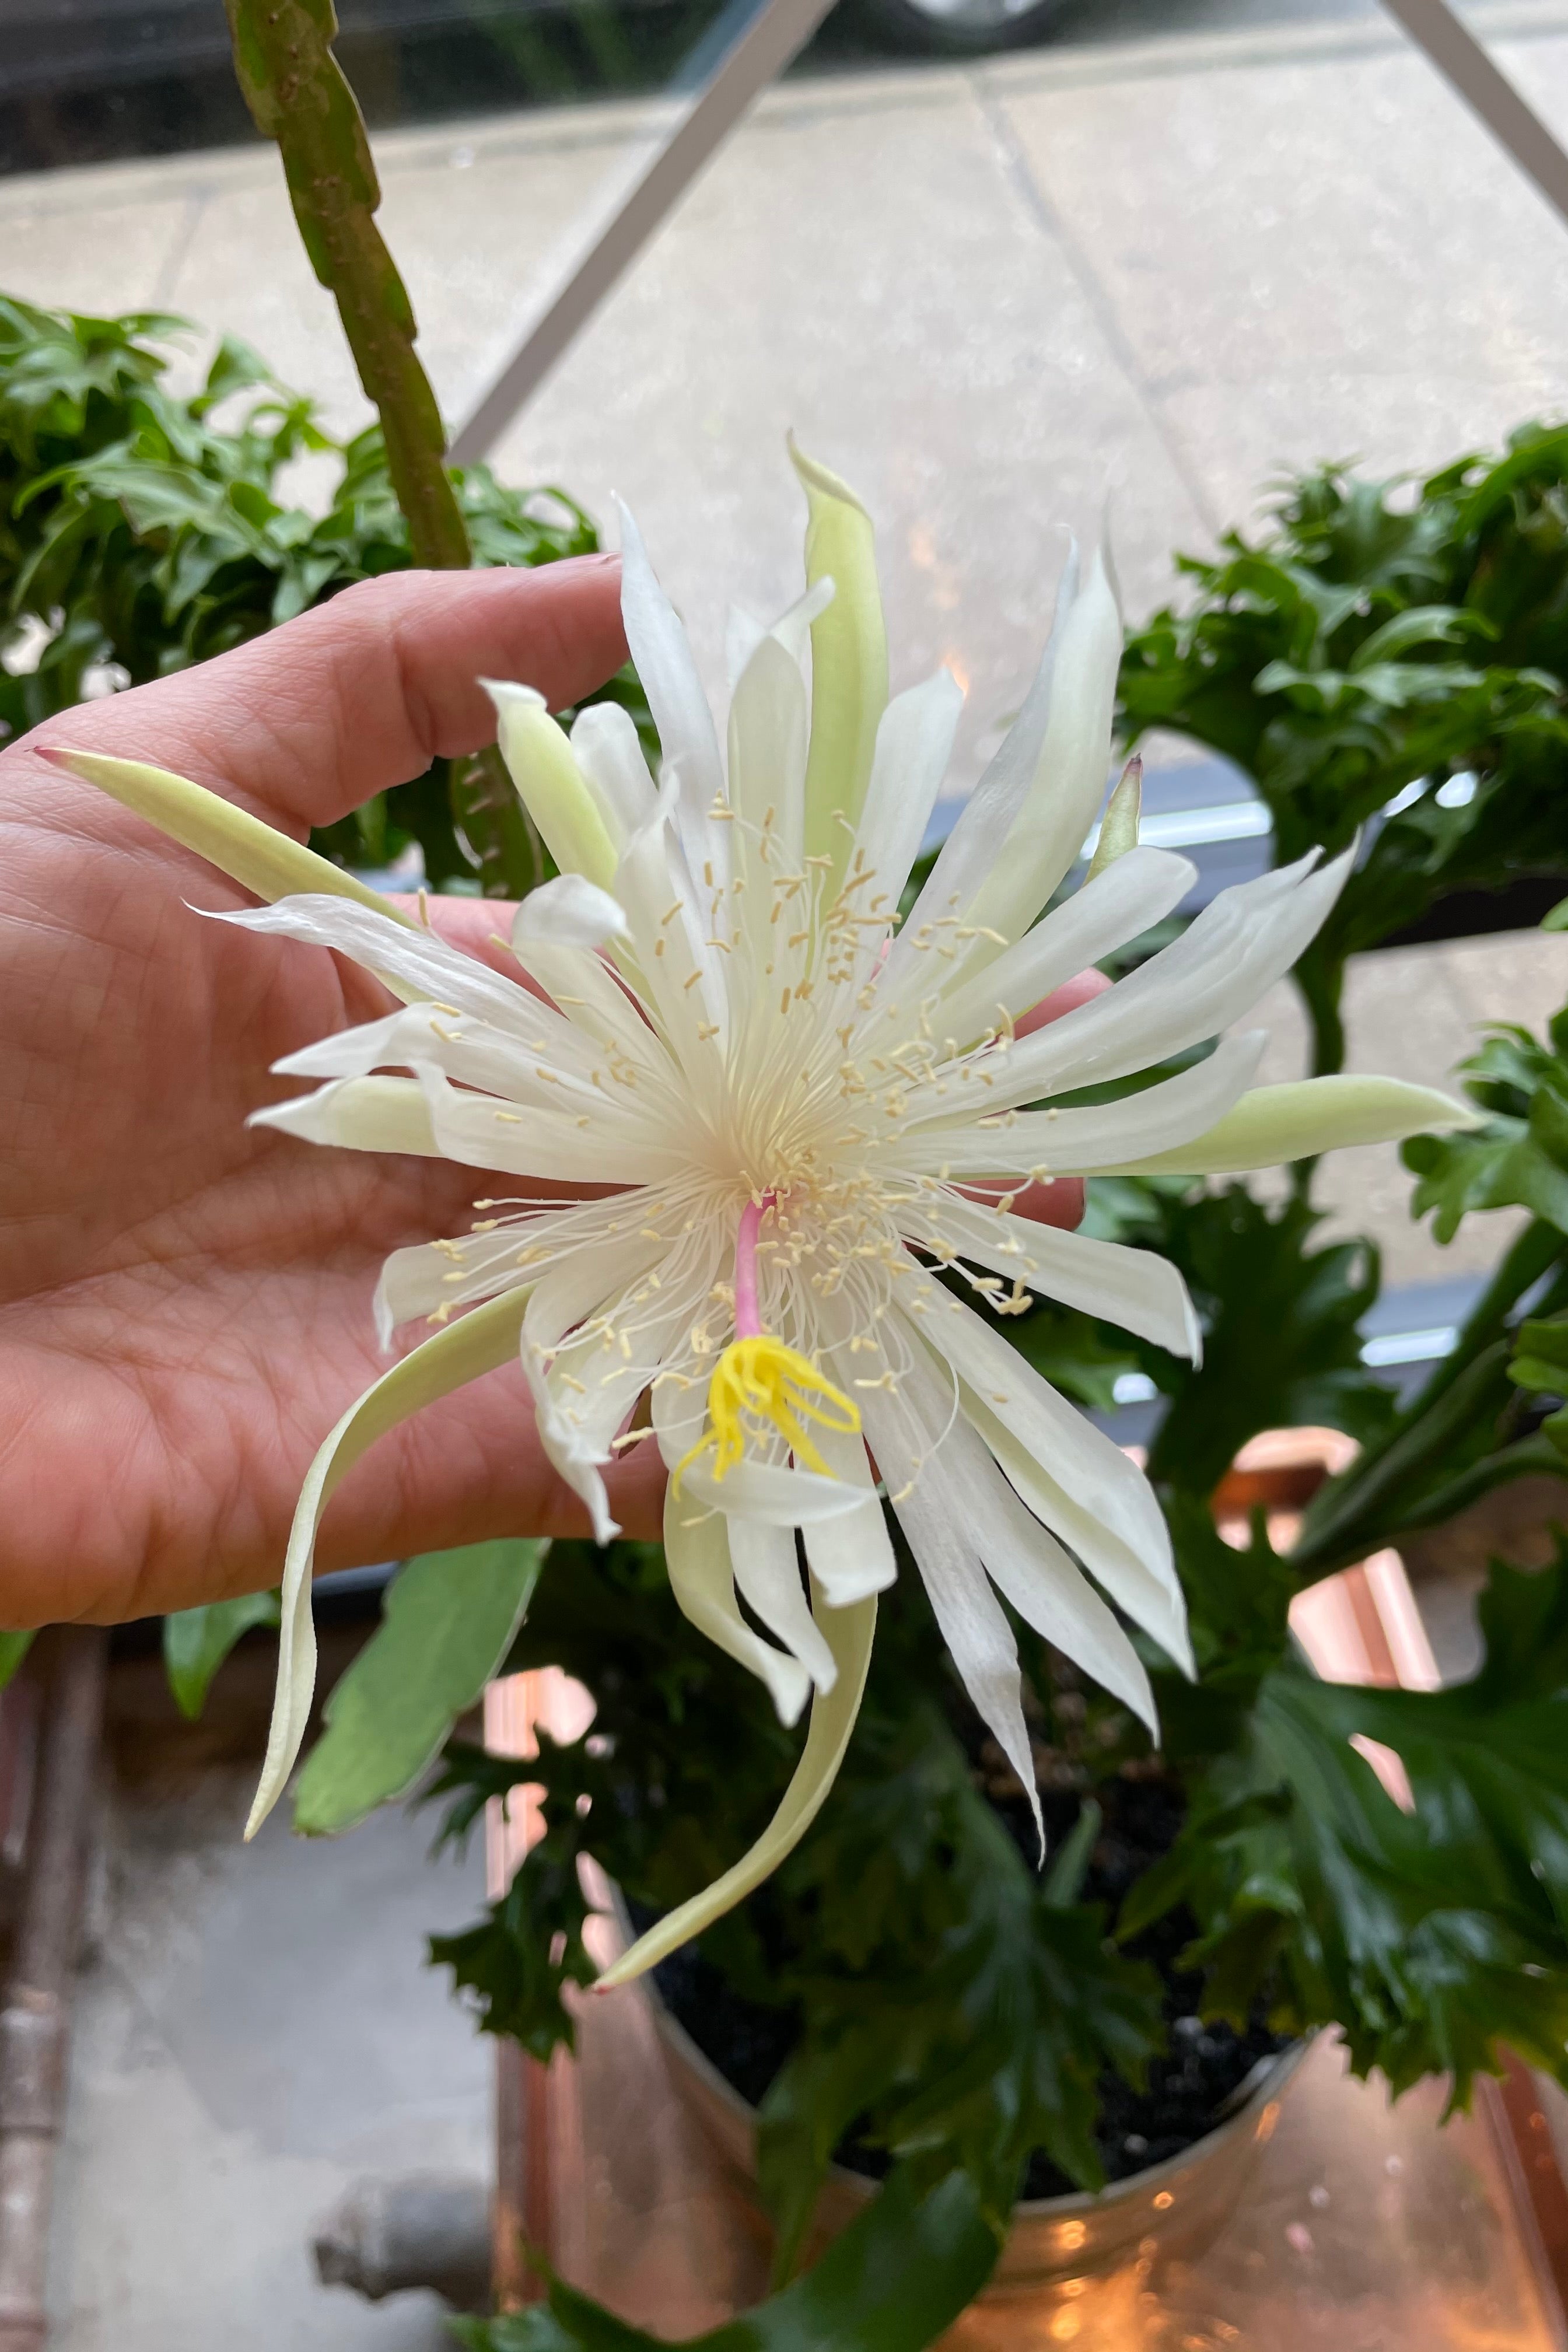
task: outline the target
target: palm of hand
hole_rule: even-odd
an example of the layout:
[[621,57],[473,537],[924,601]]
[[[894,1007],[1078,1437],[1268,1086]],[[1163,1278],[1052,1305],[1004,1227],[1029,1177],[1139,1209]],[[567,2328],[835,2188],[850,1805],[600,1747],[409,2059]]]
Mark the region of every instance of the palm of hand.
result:
[[[293,1089],[269,1066],[293,1048],[391,1008],[375,983],[327,952],[238,932],[199,915],[249,903],[234,884],[32,752],[40,739],[155,761],[219,791],[297,838],[443,756],[479,749],[494,729],[478,676],[524,677],[561,708],[612,675],[624,658],[615,562],[591,558],[530,573],[405,574],[367,584],[269,636],[193,671],[74,711],[0,755],[0,1100],[11,1122],[0,1180],[0,1625],[132,1618],[262,1588],[278,1577],[298,1490],[313,1454],[343,1412],[382,1370],[370,1307],[380,1264],[395,1247],[460,1230],[485,1176],[443,1161],[325,1150],[245,1126],[249,1111]],[[494,1372],[395,1429],[348,1478],[327,1516],[317,1564],[329,1568],[505,1533],[586,1532],[584,1509],[544,1463],[520,1369]],[[654,1448],[637,1448],[610,1474],[612,1507],[631,1534],[657,1532],[663,1475]],[[498,910],[452,899],[436,909],[447,936],[482,954]],[[1026,1207],[1053,1222],[1076,1223],[1079,1189],[1061,1183]],[[1052,1013],[1100,982],[1091,974],[1052,999]]]
[[[0,1489],[5,1525],[3,1622],[127,1618],[257,1588],[275,1579],[300,1480],[317,1444],[381,1368],[369,1305],[381,1258],[397,1244],[459,1229],[484,1175],[437,1162],[315,1150],[245,1127],[247,1112],[291,1089],[268,1074],[279,1054],[390,1006],[365,978],[331,956],[238,934],[194,912],[249,903],[234,886],[90,791],[31,759],[24,743],[0,760],[0,865],[6,899],[0,931],[0,1099],[10,1110],[9,1145],[0,1174]],[[281,787],[265,799],[251,779],[305,779],[315,820],[486,736],[476,668],[540,677],[561,701],[599,681],[621,658],[613,571],[574,564],[550,574],[380,583],[295,626],[293,718],[278,712],[281,638],[53,723],[42,735],[183,767],[297,833],[304,830]],[[520,1373],[500,1372],[391,1437],[344,1490],[321,1549],[323,1567],[511,1529],[577,1526],[577,1512],[539,1455]],[[396,646],[397,607],[441,590],[446,609],[467,603],[465,662],[446,682],[437,673],[451,646]],[[350,707],[357,685],[384,703],[384,677],[355,679],[344,665],[385,668],[389,639],[404,688],[396,728]],[[627,1523],[652,1527],[658,1507],[632,1492]],[[540,591],[549,583],[563,613],[542,627]],[[480,622],[505,645],[472,644]]]

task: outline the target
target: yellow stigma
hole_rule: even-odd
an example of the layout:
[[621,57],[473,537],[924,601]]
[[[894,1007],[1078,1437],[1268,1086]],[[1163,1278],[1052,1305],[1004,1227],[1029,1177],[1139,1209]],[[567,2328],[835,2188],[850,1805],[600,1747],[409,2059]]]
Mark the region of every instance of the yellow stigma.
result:
[[808,1358],[766,1333],[735,1339],[724,1350],[711,1376],[708,1392],[709,1430],[678,1464],[671,1485],[677,1496],[684,1472],[711,1449],[714,1480],[721,1480],[743,1455],[746,1417],[770,1424],[786,1440],[797,1462],[821,1475],[832,1475],[802,1423],[804,1419],[838,1433],[855,1433],[860,1430],[860,1414],[855,1403],[822,1374]]

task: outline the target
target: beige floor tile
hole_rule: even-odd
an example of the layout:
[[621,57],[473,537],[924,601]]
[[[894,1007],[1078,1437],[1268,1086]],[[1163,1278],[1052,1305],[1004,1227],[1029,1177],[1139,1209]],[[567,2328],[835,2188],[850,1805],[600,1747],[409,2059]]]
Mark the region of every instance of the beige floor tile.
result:
[[1160,395],[1154,404],[1191,476],[1203,483],[1207,506],[1226,525],[1254,530],[1275,498],[1273,487],[1281,478],[1327,464],[1351,464],[1375,476],[1420,476],[1444,467],[1466,451],[1501,449],[1510,430],[1531,418],[1561,415],[1565,377],[1542,370],[1514,377],[1467,375],[1457,372],[1369,373],[1330,364],[1310,377],[1289,372],[1237,383],[1218,379]]
[[[1478,1025],[1489,1019],[1516,1019],[1537,1028],[1568,991],[1568,950],[1561,939],[1528,932],[1383,951],[1352,960],[1346,984],[1347,1067],[1453,1090],[1455,1066],[1479,1045]],[[1494,1213],[1467,1220],[1451,1244],[1441,1247],[1431,1237],[1430,1222],[1415,1224],[1408,1213],[1413,1183],[1394,1146],[1343,1150],[1330,1156],[1320,1171],[1315,1196],[1331,1213],[1327,1235],[1368,1234],[1380,1244],[1385,1284],[1428,1282],[1488,1271],[1520,1223],[1514,1213]],[[1271,1083],[1305,1074],[1308,1055],[1307,1028],[1295,991],[1285,982],[1260,1006],[1257,1022],[1271,1033],[1261,1076]]]
[[787,426],[859,488],[880,524],[897,684],[949,661],[972,689],[968,767],[1026,687],[1044,634],[1064,524],[1092,533],[1108,481],[1117,481],[1117,548],[1131,604],[1147,604],[1165,583],[1170,546],[1200,531],[1200,520],[1059,247],[1021,198],[972,92],[939,83],[917,102],[849,117],[800,108],[762,120],[718,161],[500,447],[510,476],[564,479],[602,513],[613,489],[629,498],[715,685],[728,602],[776,609],[797,586],[800,498],[782,457]]
[[1542,1034],[1547,1020],[1568,1002],[1568,937],[1536,931],[1496,935],[1454,942],[1447,951],[1447,966],[1454,987],[1474,1027],[1488,1023],[1512,1023]]
[[[1325,366],[1345,375],[1561,380],[1568,353],[1568,240],[1546,206],[1429,67],[1412,51],[1272,64],[1016,98],[1005,108],[1044,193],[1099,279],[1151,388],[1162,396],[1215,383],[1241,386],[1288,373],[1310,384]],[[1568,45],[1550,38],[1519,48],[1533,85],[1560,110]]]
[[[47,308],[104,315],[166,305],[177,259],[191,232],[193,207],[185,191],[176,185],[164,194],[148,194],[119,209],[110,236],[103,209],[97,201],[50,202],[35,182],[13,194],[0,183],[0,231],[5,255],[0,275],[5,292]],[[58,176],[75,182],[75,173]]]

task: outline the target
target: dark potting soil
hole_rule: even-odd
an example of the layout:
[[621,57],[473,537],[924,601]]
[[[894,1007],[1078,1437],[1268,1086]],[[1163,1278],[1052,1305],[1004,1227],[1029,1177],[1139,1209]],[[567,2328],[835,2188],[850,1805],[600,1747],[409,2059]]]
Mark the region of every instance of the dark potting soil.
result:
[[[1162,1979],[1168,2047],[1150,2066],[1146,2088],[1138,2093],[1111,2070],[1102,2075],[1096,2137],[1108,2181],[1121,2180],[1182,2153],[1220,2123],[1258,2064],[1286,2047],[1289,2038],[1272,2032],[1258,2014],[1244,2033],[1200,2019],[1203,1975],[1177,1968],[1176,1958],[1196,1932],[1191,1916],[1178,1907],[1125,1948],[1152,1965]],[[758,2105],[798,2040],[799,2020],[794,2012],[744,2000],[696,1948],[689,1945],[653,1971],[661,1999],[698,2048],[751,2105]],[[1169,1850],[1182,1823],[1180,1791],[1161,1777],[1113,1780],[1096,1790],[1104,1816],[1079,1898],[1106,1906],[1110,1924],[1134,1878]],[[1021,2194],[1031,2200],[1071,2193],[1079,2186],[1038,2150],[1030,2161]],[[1053,1850],[1077,1818],[1077,1796],[1041,1791]],[[1032,1863],[1036,1839],[1023,1798],[992,1801]],[[876,2178],[888,2170],[887,2157],[850,2140],[837,2152],[839,2162]]]

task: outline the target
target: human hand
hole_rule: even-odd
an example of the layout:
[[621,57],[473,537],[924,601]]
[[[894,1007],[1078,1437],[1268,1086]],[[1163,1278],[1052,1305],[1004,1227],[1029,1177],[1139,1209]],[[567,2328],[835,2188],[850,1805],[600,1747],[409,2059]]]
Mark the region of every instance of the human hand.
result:
[[[244,1124],[250,1110],[295,1090],[269,1065],[303,1044],[391,1008],[374,981],[328,952],[238,933],[191,913],[247,903],[236,884],[37,754],[42,740],[157,761],[216,790],[299,839],[388,787],[493,739],[494,717],[477,676],[522,677],[561,707],[591,691],[623,662],[616,561],[604,556],[525,572],[399,575],[360,586],[258,642],[179,676],[74,710],[0,753],[0,1095],[12,1124],[0,1187],[0,1507],[5,1528],[0,1624],[118,1620],[209,1601],[275,1580],[303,1472],[327,1431],[380,1370],[369,1301],[388,1252],[459,1228],[484,1176],[445,1161],[319,1150]],[[510,1367],[433,1406],[384,1439],[333,1499],[317,1556],[324,1569],[510,1532],[585,1533],[585,1514],[543,1459],[521,1371]],[[610,1473],[613,1509],[630,1534],[658,1532],[663,1474],[649,1446]],[[430,902],[436,927],[476,954],[504,922],[494,905],[450,898]],[[1017,1207],[1065,1225],[1081,1215],[1081,1186],[1063,1181]],[[1047,1003],[1046,1018],[1102,982],[1089,974]]]

